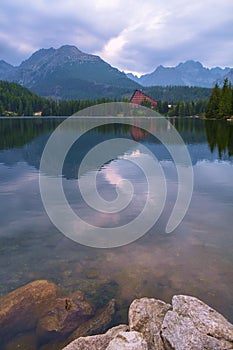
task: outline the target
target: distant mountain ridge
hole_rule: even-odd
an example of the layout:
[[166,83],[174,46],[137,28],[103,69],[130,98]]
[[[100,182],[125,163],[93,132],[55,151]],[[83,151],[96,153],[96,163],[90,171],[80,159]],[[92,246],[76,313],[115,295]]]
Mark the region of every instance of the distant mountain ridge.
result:
[[79,50],[76,46],[64,45],[57,49],[53,48],[45,49],[41,49],[32,54],[28,59],[22,62],[19,66],[15,67],[0,59],[0,80],[18,83],[35,93],[41,96],[58,100],[84,100],[88,99],[95,100],[99,98],[108,98],[112,99],[125,97],[130,98],[135,90],[145,87],[156,86],[191,86],[212,88],[217,81],[221,85],[226,76],[233,84],[233,69],[229,68],[206,68],[199,62],[190,60],[179,64],[175,67],[165,67],[161,65],[156,68],[152,73],[143,75],[139,78],[130,73],[126,74],[113,67],[98,56],[85,53]]
[[134,90],[141,86],[128,78],[125,73],[121,72],[107,63],[97,56],[84,53],[74,46],[65,45],[57,49],[52,48],[48,49],[41,49],[32,54],[30,58],[24,61],[17,67],[8,66],[6,62],[0,63],[0,79],[18,83],[28,88],[32,91],[42,96],[58,99],[95,99],[104,97],[111,98],[121,97],[124,95],[131,95]]
[[221,82],[227,75],[230,72],[231,68],[227,67],[223,69],[218,67],[212,68],[206,68],[199,61],[188,60],[187,62],[181,63],[174,67],[165,67],[161,65],[156,68],[152,73],[143,75],[139,78],[135,76],[131,73],[127,74],[128,77],[143,86],[189,86],[206,87],[210,88],[214,86],[216,82]]
[[3,60],[0,60],[0,74],[1,80],[3,80],[7,77],[8,73],[12,71],[14,68],[13,66]]

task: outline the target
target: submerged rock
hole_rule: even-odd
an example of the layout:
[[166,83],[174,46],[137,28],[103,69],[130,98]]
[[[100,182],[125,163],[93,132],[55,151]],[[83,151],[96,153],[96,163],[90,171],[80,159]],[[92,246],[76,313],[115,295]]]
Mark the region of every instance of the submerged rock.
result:
[[112,322],[113,317],[115,313],[115,301],[114,299],[109,302],[107,306],[99,311],[94,317],[89,320],[85,322],[72,333],[68,340],[71,341],[81,336],[87,336],[105,332]]
[[37,326],[37,336],[40,342],[48,342],[54,339],[64,338],[64,336],[68,335],[77,328],[85,322],[89,318],[94,315],[94,307],[85,300],[82,292],[78,291],[67,298],[57,298],[51,306],[51,309],[42,317],[40,319]]
[[112,323],[112,320],[115,313],[115,300],[111,300],[107,306],[98,311],[96,315],[87,321],[85,322],[80,326],[64,341],[53,341],[49,343],[46,344],[46,346],[42,347],[41,350],[54,350],[61,349],[74,340],[80,337],[84,337],[98,334],[99,333],[103,333],[107,331]]
[[52,300],[56,298],[58,289],[55,284],[46,280],[37,280],[19,288],[8,294],[0,299],[0,339],[7,339],[10,335],[11,339],[14,334],[35,328],[39,318],[49,307]]
[[4,350],[18,350],[16,349],[23,350],[37,350],[37,341],[35,333],[27,333],[25,334],[20,334],[15,337],[14,338],[9,340],[5,345]]

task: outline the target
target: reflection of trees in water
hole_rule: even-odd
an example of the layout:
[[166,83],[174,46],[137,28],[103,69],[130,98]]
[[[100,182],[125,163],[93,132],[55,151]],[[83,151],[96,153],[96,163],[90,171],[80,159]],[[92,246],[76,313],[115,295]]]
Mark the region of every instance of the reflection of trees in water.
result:
[[228,122],[224,121],[219,121],[215,120],[211,121],[207,120],[205,123],[207,139],[211,152],[213,152],[217,147],[220,159],[222,157],[224,153],[228,152],[228,156],[233,156],[233,125],[230,125]]
[[[233,124],[225,121],[217,120],[204,120],[193,118],[170,118],[169,121],[178,131],[186,144],[206,143],[206,138],[212,153],[217,147],[220,159],[227,152],[229,156],[233,156]],[[21,147],[29,143],[43,134],[49,134],[61,123],[63,119],[54,118],[10,118],[4,119],[2,118],[0,124],[0,150]],[[158,143],[160,142],[146,131],[138,127],[135,118],[135,127],[133,125],[116,123],[115,119],[112,124],[109,117],[109,123],[99,126],[88,131],[88,141],[85,142],[84,146],[94,146],[99,138],[104,140],[113,137],[128,137],[141,142]],[[170,131],[169,125],[155,118],[144,119],[144,124],[151,133],[166,133]],[[83,118],[76,120],[70,119],[66,129],[79,132],[85,130],[89,121]]]
[[37,137],[47,132],[51,132],[61,123],[62,119],[58,119],[36,118],[37,117],[29,118],[19,118],[13,117],[11,118],[1,118],[0,123],[0,150],[12,148],[21,147],[30,142]]
[[[202,119],[192,118],[176,118],[168,120],[175,126],[179,133],[184,133],[184,137],[186,134],[186,138],[187,137],[192,134],[195,135],[205,135],[205,127]],[[190,141],[192,140],[187,140]]]
[[[34,139],[46,133],[50,133],[65,119],[61,118],[13,118],[1,119],[0,124],[0,150],[18,147],[21,147],[29,143]],[[110,135],[107,137],[129,137],[139,141],[147,137],[149,130],[152,134],[161,133],[166,133],[170,131],[169,124],[165,123],[165,118],[149,118],[143,120],[143,126],[147,129],[141,129],[138,125],[138,118],[130,119],[130,124],[120,124],[121,118],[119,118],[119,123],[117,123],[115,118],[112,122],[110,117],[109,119],[109,123],[101,125],[90,130],[87,132],[91,135],[101,134],[102,135]],[[205,142],[205,128],[203,120],[188,118],[172,118],[168,121],[176,128],[183,138],[185,142]],[[89,119],[83,118],[75,119],[71,119],[67,122],[65,129],[80,132],[84,131],[88,127]],[[158,143],[157,139],[151,135],[150,142]],[[135,122],[135,127],[131,124]]]

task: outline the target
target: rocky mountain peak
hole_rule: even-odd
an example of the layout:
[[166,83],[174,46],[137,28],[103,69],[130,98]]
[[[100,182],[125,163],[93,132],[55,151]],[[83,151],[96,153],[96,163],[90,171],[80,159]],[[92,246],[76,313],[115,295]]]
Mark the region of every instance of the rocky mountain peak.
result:
[[10,67],[14,67],[13,66],[6,62],[7,61],[1,60],[0,61],[0,66]]
[[13,66],[3,60],[0,60],[0,73],[1,79],[5,79],[5,78],[9,72],[11,72],[14,68]]
[[[166,67],[159,65],[152,73],[143,75],[136,81],[144,86],[154,86],[158,85],[163,86],[167,86],[171,85],[176,86],[188,86],[209,87],[213,87],[216,82],[229,72],[230,68],[225,68],[223,69],[218,67],[209,69],[203,66],[200,62],[192,60],[187,60],[189,61],[179,63],[176,67]],[[136,80],[131,76],[127,75],[132,79]]]
[[177,68],[185,67],[185,68],[189,67],[192,68],[203,68],[203,65],[198,61],[191,60],[187,60],[187,61],[179,63],[177,66]]
[[21,68],[32,69],[39,65],[44,63],[48,61],[55,51],[55,49],[51,47],[52,48],[46,49],[40,49],[32,54],[29,58],[21,63],[19,67]]
[[55,51],[55,57],[59,57],[60,60],[66,60],[71,62],[74,61],[94,61],[99,60],[101,59],[97,56],[90,54],[85,53],[80,50],[76,47],[72,45],[63,45]]
[[19,68],[37,70],[43,68],[43,70],[46,66],[50,67],[56,67],[68,62],[74,62],[93,61],[100,60],[99,56],[90,55],[83,52],[76,47],[71,45],[64,45],[57,49],[52,48],[46,49],[41,49],[33,53],[31,57],[23,62],[22,63]]
[[16,82],[30,89],[37,94],[47,97],[58,99],[78,99],[108,97],[116,97],[126,93],[131,94],[135,88],[140,86],[129,79],[128,79],[124,73],[114,68],[97,56],[83,52],[73,45],[64,45],[57,49],[52,47],[47,49],[40,49],[34,53],[18,67],[14,67],[9,71],[3,68],[3,72],[0,71],[0,78],[12,82]]

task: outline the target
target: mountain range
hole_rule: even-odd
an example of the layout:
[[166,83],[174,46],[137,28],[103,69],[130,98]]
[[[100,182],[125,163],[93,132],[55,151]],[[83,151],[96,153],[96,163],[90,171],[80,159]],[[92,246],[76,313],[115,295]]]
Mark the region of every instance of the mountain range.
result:
[[204,67],[199,61],[188,60],[187,62],[181,63],[174,67],[165,67],[161,65],[156,68],[152,73],[143,75],[139,78],[131,73],[127,74],[128,77],[143,86],[191,86],[206,87],[210,88],[214,86],[216,82],[219,82],[221,85],[224,78],[232,79],[233,69],[227,67],[223,69],[219,67],[211,68],[211,69]]
[[28,59],[22,62],[19,66],[15,67],[4,61],[0,61],[0,80],[18,83],[35,93],[41,96],[52,98],[57,100],[66,99],[82,99],[115,98],[130,97],[135,89],[141,89],[145,86],[186,86],[213,87],[216,82],[221,83],[225,77],[229,77],[229,80],[233,81],[233,69],[229,68],[205,68],[200,62],[188,61],[181,63],[175,67],[167,67],[159,66],[150,74],[145,74],[139,78],[131,74],[126,74],[113,67],[98,56],[85,53],[79,50],[76,46],[65,45],[57,49],[52,48],[46,49],[41,49],[32,54]]
[[28,59],[22,62],[18,67],[14,67],[3,61],[0,61],[0,80],[4,80],[18,83],[28,88],[33,92],[41,96],[53,98],[58,100],[63,99],[96,99],[104,97],[111,98],[120,97],[127,94],[131,95],[133,90],[142,87],[127,77],[125,73],[121,72],[107,63],[97,56],[84,53],[74,46],[66,45],[56,49],[52,48],[48,49],[42,49],[37,51]]

